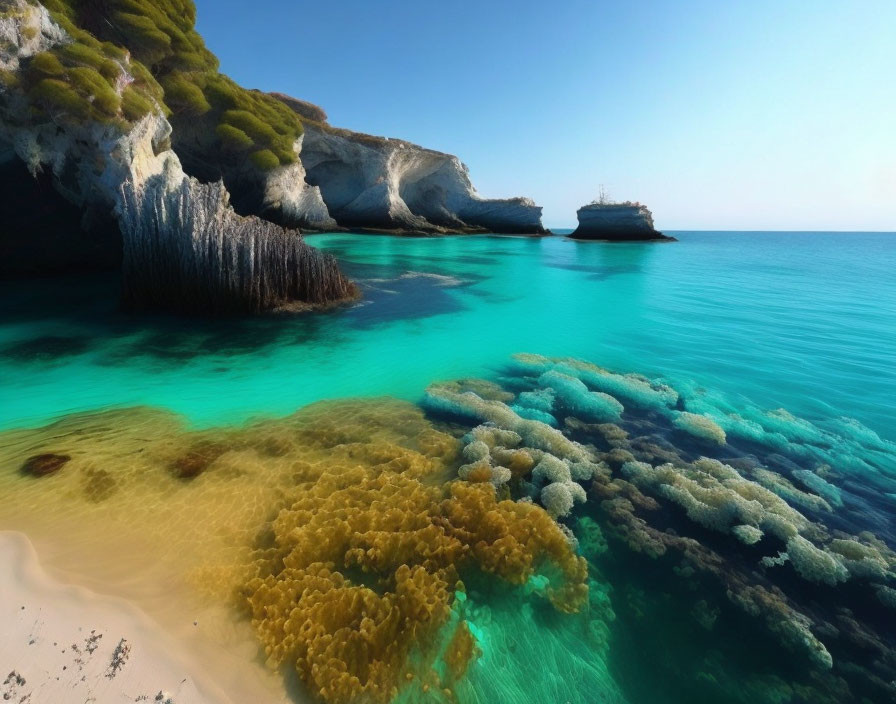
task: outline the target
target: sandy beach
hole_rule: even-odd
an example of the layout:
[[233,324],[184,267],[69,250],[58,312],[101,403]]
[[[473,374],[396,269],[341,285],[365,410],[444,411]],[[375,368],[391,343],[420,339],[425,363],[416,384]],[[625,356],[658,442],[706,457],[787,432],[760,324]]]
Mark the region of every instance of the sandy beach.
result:
[[127,702],[164,702],[174,704],[226,704],[233,701],[198,671],[188,654],[141,611],[124,600],[98,595],[82,587],[59,583],[45,572],[31,543],[23,533],[0,532],[0,644],[0,698],[18,704],[117,704]]

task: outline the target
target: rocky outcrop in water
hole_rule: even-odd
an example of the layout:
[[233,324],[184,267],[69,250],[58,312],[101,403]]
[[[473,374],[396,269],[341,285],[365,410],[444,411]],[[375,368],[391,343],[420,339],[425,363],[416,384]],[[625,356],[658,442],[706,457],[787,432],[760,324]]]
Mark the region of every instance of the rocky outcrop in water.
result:
[[[179,158],[171,148],[172,127],[158,109],[132,125],[120,120],[74,122],[30,119],[29,105],[13,79],[5,82],[0,109],[0,153],[20,159],[34,176],[46,175],[55,191],[84,214],[82,222],[89,232],[93,221],[116,217],[123,246],[123,275],[124,303],[131,308],[197,313],[255,312],[299,303],[323,305],[355,296],[355,286],[342,276],[334,259],[306,245],[299,233],[255,217],[240,217],[230,206],[228,192],[221,182],[205,184],[185,174]],[[13,75],[34,55],[55,46],[71,43],[72,39],[40,5],[31,5],[22,0],[4,0],[0,5],[4,13],[0,21],[0,69]],[[278,195],[280,208],[299,207],[306,213],[320,212],[324,222],[330,222],[300,176],[301,165],[291,165],[297,178],[293,185],[284,173],[270,181],[269,191]],[[120,91],[133,81],[126,58],[121,63]]]
[[123,280],[125,305],[132,309],[154,309],[201,313],[257,312],[293,306],[297,303],[324,304],[354,297],[354,286],[341,274],[334,258],[307,245],[297,231],[290,231],[260,218],[238,216],[229,205],[229,195],[222,182],[206,184],[184,176],[175,158],[165,157],[161,170],[144,179],[136,172],[122,184],[119,210],[124,242]]
[[645,241],[649,240],[670,241],[675,239],[664,235],[655,229],[652,214],[647,207],[639,203],[627,202],[623,203],[592,203],[577,210],[578,228],[569,236],[574,239],[616,241]]

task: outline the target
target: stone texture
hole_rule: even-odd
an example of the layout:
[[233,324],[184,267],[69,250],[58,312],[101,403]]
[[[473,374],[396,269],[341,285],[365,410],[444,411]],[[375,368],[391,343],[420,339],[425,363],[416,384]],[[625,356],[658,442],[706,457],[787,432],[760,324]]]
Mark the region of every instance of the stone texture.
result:
[[[94,122],[77,125],[29,121],[23,97],[7,90],[3,97],[0,118],[0,152],[22,160],[32,175],[51,174],[52,186],[65,200],[81,209],[87,225],[93,220],[116,215],[123,244],[123,299],[130,308],[147,308],[194,313],[255,312],[297,303],[324,304],[356,296],[355,287],[342,276],[334,259],[308,246],[297,233],[256,217],[241,217],[230,207],[229,194],[222,183],[204,184],[186,174],[171,145],[172,128],[160,111],[146,116],[132,127]],[[33,6],[22,0],[2,0],[3,16],[0,26],[0,66],[15,70],[22,59],[70,39],[54,24],[42,6]],[[273,178],[267,186],[271,196],[285,209],[291,207],[318,214],[322,223],[330,224],[316,190],[306,187],[299,165],[289,177]]]
[[455,156],[427,149],[401,140],[375,137],[323,125],[307,124],[300,155],[308,183],[319,188],[331,216],[343,227],[430,233],[494,232],[524,234],[538,234],[546,232],[541,223],[541,209],[527,198],[485,199],[476,192],[470,180],[467,167]]
[[609,204],[594,203],[584,206],[577,211],[578,227],[569,237],[576,239],[584,239],[618,241],[663,240],[668,241],[675,239],[664,235],[655,229],[652,214],[647,207],[639,203],[626,202]]

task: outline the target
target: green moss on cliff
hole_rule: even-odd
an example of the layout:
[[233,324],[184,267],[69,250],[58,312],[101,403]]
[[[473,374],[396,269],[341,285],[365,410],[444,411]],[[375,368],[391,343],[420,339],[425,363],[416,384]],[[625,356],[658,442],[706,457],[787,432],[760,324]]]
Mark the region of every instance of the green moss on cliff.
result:
[[[63,123],[135,121],[159,106],[169,117],[177,133],[179,128],[216,135],[221,152],[229,159],[247,159],[264,169],[295,162],[293,146],[303,129],[299,116],[279,101],[258,91],[244,89],[218,71],[219,63],[195,29],[196,8],[192,0],[42,0],[56,22],[74,39],[72,43],[52,49],[24,62],[24,90],[34,114]],[[0,76],[5,86],[13,87],[13,76]]]

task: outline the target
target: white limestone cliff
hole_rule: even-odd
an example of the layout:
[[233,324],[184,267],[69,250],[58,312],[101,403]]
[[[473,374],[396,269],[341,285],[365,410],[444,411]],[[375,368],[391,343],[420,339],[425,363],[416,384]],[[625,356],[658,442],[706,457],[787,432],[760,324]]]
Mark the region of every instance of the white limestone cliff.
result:
[[[50,172],[54,189],[82,212],[117,216],[122,241],[124,302],[132,308],[151,308],[185,312],[255,312],[300,302],[318,304],[354,297],[355,286],[342,276],[334,259],[308,246],[297,233],[256,217],[245,217],[235,214],[223,183],[204,184],[186,174],[170,143],[172,128],[159,109],[125,130],[120,123],[88,122],[82,125],[28,120],[25,99],[9,90],[3,96],[0,118],[0,152],[8,161],[14,153],[33,175]],[[71,40],[40,5],[32,5],[23,0],[3,0],[0,24],[0,67],[15,71],[23,58]],[[281,184],[275,180],[270,187],[272,196],[319,214],[324,212],[312,189]],[[121,64],[126,76],[120,89],[127,83],[128,62]]]
[[[285,225],[304,229],[325,231],[337,229],[338,225],[329,212],[319,188],[308,183],[303,163],[300,158],[293,164],[277,168],[264,179],[262,201],[259,216],[272,216],[279,222]],[[304,138],[303,134],[297,141],[295,147],[296,153],[300,155]]]
[[300,156],[308,183],[319,188],[330,214],[340,225],[352,228],[416,231],[433,233],[482,231],[527,234],[545,232],[541,222],[541,209],[527,198],[487,199],[480,196],[471,183],[467,168],[457,157],[418,146],[402,140],[376,137],[333,128],[327,125],[307,121]]

